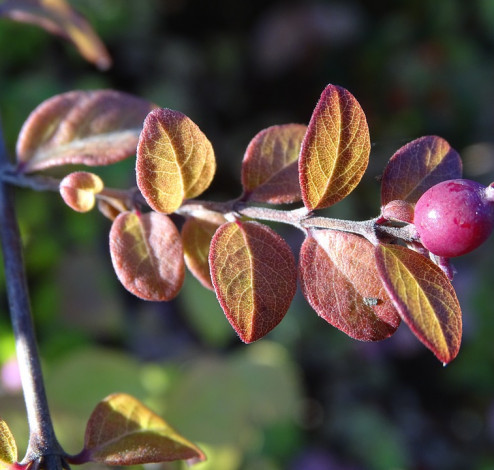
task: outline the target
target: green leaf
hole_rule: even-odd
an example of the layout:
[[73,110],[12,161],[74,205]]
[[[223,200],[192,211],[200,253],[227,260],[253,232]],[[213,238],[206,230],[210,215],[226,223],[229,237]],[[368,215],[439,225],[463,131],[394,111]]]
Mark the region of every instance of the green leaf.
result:
[[429,259],[413,250],[401,246],[380,244],[376,248],[376,256],[377,266],[385,287],[399,314],[415,335],[422,343],[434,353],[439,360],[446,364],[455,358],[460,348],[462,329],[461,309],[452,284],[442,270]]
[[459,154],[442,138],[435,136],[424,136],[413,141],[400,148],[390,159],[384,171],[381,184],[381,202],[383,206],[394,200],[403,200],[414,204],[425,191],[439,182],[451,179],[461,178],[462,172],[462,163]]
[[73,91],[54,96],[40,104],[29,116],[23,125],[18,138],[16,150],[19,167],[25,172],[39,171],[50,167],[71,164],[82,164],[90,166],[109,165],[135,154],[137,144],[143,121],[148,112],[155,107],[147,101],[128,94],[110,90],[97,90],[95,91]]
[[300,201],[301,197],[298,175],[298,160],[301,144],[308,126],[297,124],[286,124],[273,126],[263,130],[254,137],[247,148],[242,164],[242,171],[241,175],[244,192],[250,201],[262,202],[274,204],[290,203]]
[[15,440],[8,426],[4,420],[0,418],[0,467],[2,463],[8,465],[14,464],[17,460],[18,456],[17,452],[17,448]]
[[287,243],[275,232],[267,226],[253,222],[231,222],[221,226],[212,239],[209,257],[211,276],[216,294],[229,321],[243,342],[249,343],[258,340],[274,328],[282,320],[290,305],[296,290],[296,267],[293,255]]
[[7,0],[0,5],[0,15],[18,21],[34,24],[53,34],[59,35],[73,43],[84,58],[102,70],[108,69],[113,64],[110,56],[104,45],[85,18],[71,7],[65,0]]
[[74,210],[80,212],[88,212],[94,207],[96,200],[95,195],[103,190],[104,184],[100,177],[94,173],[86,172],[72,172],[61,180],[59,189],[62,197],[65,203]]
[[90,461],[103,463],[109,465],[132,465],[179,460],[189,460],[200,461],[205,460],[205,456],[199,448],[180,435],[161,418],[146,407],[136,399],[126,394],[112,394],[97,405],[88,422],[85,435],[85,442],[80,463]]
[[189,118],[180,112],[168,109],[156,109],[147,116],[144,125],[138,144],[136,169],[138,186],[150,207],[159,212],[166,213],[171,213],[180,207],[184,199],[194,198],[199,195],[209,187],[215,173],[216,165],[213,148],[210,142],[195,123]]
[[179,232],[168,216],[152,212],[144,214],[139,214],[131,212],[123,212],[114,220],[110,233],[110,251],[114,268],[119,279],[126,289],[135,295],[145,300],[160,301],[170,300],[177,295],[184,281],[185,270],[182,245]]
[[334,85],[328,85],[323,92],[310,120],[307,132],[302,144],[299,162],[299,171],[300,183],[304,205],[310,210],[325,208],[331,206],[347,196],[359,183],[364,173],[368,163],[370,151],[370,139],[368,126],[364,112],[353,95],[345,89]]
[[353,338],[365,341],[376,341],[384,339],[392,335],[400,324],[400,319],[383,286],[375,265],[373,245],[363,238],[354,234],[329,230],[315,230],[308,235],[301,248],[299,263],[300,282],[303,294],[317,314],[334,326]]

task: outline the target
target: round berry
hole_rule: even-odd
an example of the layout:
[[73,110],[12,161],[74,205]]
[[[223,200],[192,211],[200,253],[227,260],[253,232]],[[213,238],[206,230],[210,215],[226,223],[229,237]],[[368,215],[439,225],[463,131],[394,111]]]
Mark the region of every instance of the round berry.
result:
[[480,245],[488,238],[494,227],[494,202],[486,197],[486,188],[477,182],[463,179],[456,179],[442,182],[432,187],[423,194],[415,206],[414,222],[422,244],[433,254],[444,257],[456,257],[472,251]]

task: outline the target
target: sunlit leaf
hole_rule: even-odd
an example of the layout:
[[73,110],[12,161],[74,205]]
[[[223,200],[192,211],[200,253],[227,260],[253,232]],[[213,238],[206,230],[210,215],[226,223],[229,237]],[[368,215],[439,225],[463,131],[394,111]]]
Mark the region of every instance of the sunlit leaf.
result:
[[461,178],[462,172],[462,163],[459,154],[442,138],[435,136],[424,136],[413,141],[400,148],[390,159],[383,173],[381,191],[381,202],[383,206],[393,200],[404,200],[414,204],[426,190],[438,183],[445,180]]
[[177,295],[183,283],[185,272],[182,246],[179,232],[171,220],[165,215],[152,212],[144,214],[126,212],[121,214],[114,220],[110,233],[110,251],[114,268],[119,279],[126,289],[135,295],[145,300],[162,301],[170,300]]
[[4,466],[2,464],[10,465],[16,462],[18,457],[16,443],[14,438],[8,426],[4,420],[0,418],[0,468]]
[[40,104],[30,115],[24,124],[19,135],[16,149],[19,166],[25,173],[67,164],[82,164],[92,166],[105,165],[119,161],[135,154],[138,140],[144,118],[155,105],[131,95],[111,90],[97,90],[95,91],[73,91],[54,96]]
[[434,353],[440,361],[446,364],[455,358],[459,350],[461,340],[462,328],[461,309],[452,285],[442,270],[429,259],[414,251],[398,245],[378,245],[376,249],[376,255],[377,265],[385,287],[400,315],[420,341]]
[[216,168],[216,164],[212,145],[196,124],[189,118],[180,112],[168,109],[156,109],[147,116],[138,146],[136,171],[137,175],[137,183],[148,204],[156,211],[170,214],[180,207],[184,199],[194,198],[199,195],[210,185]]
[[300,188],[298,174],[298,158],[302,141],[308,126],[297,124],[287,124],[269,127],[258,133],[252,140],[247,148],[242,164],[242,171],[241,175],[244,191],[249,200],[277,204],[295,202],[301,200]]
[[85,435],[85,444],[80,463],[90,461],[103,463],[109,465],[134,465],[179,460],[191,460],[198,461],[205,460],[205,456],[199,448],[179,434],[161,418],[130,395],[124,394],[112,394],[97,405],[88,422]]
[[218,229],[212,240],[209,258],[212,279],[216,294],[231,325],[235,329],[241,340],[247,343],[255,341],[268,333],[282,320],[288,309],[296,289],[296,268],[293,255],[287,243],[275,232],[267,226],[253,222],[231,222],[223,225]]
[[190,271],[199,281],[205,287],[209,289],[214,290],[211,279],[209,264],[209,253],[210,245],[213,235],[221,224],[226,222],[225,220],[211,221],[192,217],[187,219],[182,228],[181,233],[184,251],[184,256],[186,264]]
[[343,199],[356,187],[364,173],[368,163],[370,148],[370,140],[368,127],[365,115],[356,98],[345,89],[334,85],[328,85],[323,92],[311,118],[306,135],[302,144],[299,162],[300,183],[304,205],[310,210],[328,207]]
[[113,221],[119,214],[123,212],[127,212],[129,209],[124,201],[121,199],[106,197],[108,198],[102,199],[98,199],[97,203],[97,207],[100,212],[108,219]]
[[34,24],[45,29],[50,33],[59,35],[73,43],[84,58],[93,63],[100,69],[105,70],[111,66],[111,58],[103,43],[83,16],[76,11],[64,0],[7,0],[0,5],[0,15],[18,21]]
[[74,210],[80,212],[86,212],[91,210],[95,204],[95,195],[103,190],[104,186],[103,182],[99,176],[93,173],[87,172],[73,172],[63,178],[60,184],[60,193],[65,203]]
[[374,260],[374,249],[370,242],[354,234],[328,230],[318,230],[311,233],[305,240],[301,248],[299,263],[299,273],[302,291],[312,308],[326,321],[355,339],[370,341],[382,340],[392,335],[400,324],[400,319],[381,282]]

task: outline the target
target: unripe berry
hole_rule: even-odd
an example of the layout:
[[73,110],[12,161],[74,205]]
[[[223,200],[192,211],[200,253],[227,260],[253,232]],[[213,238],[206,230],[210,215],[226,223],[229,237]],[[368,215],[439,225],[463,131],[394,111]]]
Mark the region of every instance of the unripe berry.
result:
[[494,227],[494,203],[492,199],[492,186],[487,188],[474,181],[462,179],[443,181],[432,187],[423,194],[415,206],[414,222],[422,244],[433,254],[447,258],[463,255],[475,249],[488,238]]

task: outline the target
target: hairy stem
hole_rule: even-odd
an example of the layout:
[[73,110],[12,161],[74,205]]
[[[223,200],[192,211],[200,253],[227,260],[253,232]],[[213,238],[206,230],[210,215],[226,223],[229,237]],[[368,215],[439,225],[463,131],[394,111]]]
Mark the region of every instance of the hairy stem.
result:
[[[12,324],[16,342],[16,349],[30,431],[29,444],[23,463],[34,462],[36,466],[41,464],[44,468],[61,469],[63,465],[63,452],[56,438],[51,419],[43,381],[41,367],[32,318],[19,229],[15,210],[13,189],[3,178],[0,182],[0,233],[4,264],[7,294]],[[10,166],[2,134],[0,128],[0,171]]]
[[[223,215],[227,220],[233,220],[240,216],[251,218],[256,220],[271,221],[291,225],[305,232],[310,229],[328,229],[354,233],[364,237],[374,244],[383,239],[400,240],[406,242],[414,242],[418,240],[413,224],[402,226],[386,225],[381,217],[362,221],[355,221],[316,216],[311,213],[304,207],[293,210],[282,210],[252,205],[237,199],[225,202],[218,202],[198,200],[188,200],[175,212],[180,215],[206,218],[208,214],[214,213]],[[10,170],[3,175],[4,181],[10,182],[15,185],[42,191],[59,191],[60,180],[42,175],[26,175]],[[133,207],[140,194],[137,188],[126,190],[106,188],[95,197],[105,200],[118,199],[122,201],[125,207]],[[145,204],[143,199],[140,203]]]

